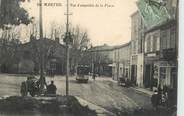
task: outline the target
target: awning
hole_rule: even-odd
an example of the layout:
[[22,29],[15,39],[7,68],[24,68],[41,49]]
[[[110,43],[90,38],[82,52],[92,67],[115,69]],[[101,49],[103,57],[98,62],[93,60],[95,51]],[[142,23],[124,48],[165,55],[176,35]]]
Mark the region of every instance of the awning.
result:
[[161,61],[158,61],[154,62],[155,67],[156,66],[163,67],[176,67],[176,63],[175,62]]

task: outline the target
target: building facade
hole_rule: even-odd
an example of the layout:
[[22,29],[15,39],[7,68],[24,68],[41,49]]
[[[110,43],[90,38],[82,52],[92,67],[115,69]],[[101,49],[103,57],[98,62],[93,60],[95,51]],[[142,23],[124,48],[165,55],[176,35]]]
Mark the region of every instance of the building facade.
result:
[[115,80],[119,80],[119,78],[125,78],[130,79],[130,60],[131,44],[130,42],[119,46],[115,46],[113,49],[113,57],[112,72],[112,79]]
[[111,46],[109,46],[105,44],[104,45],[98,46],[93,47],[88,50],[88,52],[90,57],[88,57],[88,58],[90,62],[91,68],[91,72],[98,74],[100,76],[106,76],[111,77],[112,75],[112,67],[109,65],[112,64],[113,56],[113,47]]
[[131,70],[130,74],[131,80],[134,85],[137,85],[142,87],[143,85],[143,69],[144,53],[143,51],[144,47],[144,33],[146,28],[143,21],[141,16],[139,12],[137,11],[131,15],[131,48],[130,65]]
[[[48,74],[65,74],[65,65],[66,67],[65,60],[65,54],[66,54],[65,50],[65,46],[59,43],[58,39],[54,40],[51,40],[46,38],[41,40],[42,39],[34,39],[32,38],[29,42],[22,44],[19,47],[19,56],[20,56],[18,65],[17,69],[18,73],[33,73],[33,72],[37,74],[40,72],[41,52],[42,52],[44,56],[44,71]],[[43,50],[41,51],[41,44],[43,44]]]
[[178,47],[177,26],[176,7],[177,1],[175,0],[167,0],[166,3],[166,7],[170,15],[170,19],[160,25],[154,27],[147,30],[146,29],[145,36],[145,42],[144,40],[145,47],[144,51],[145,53],[144,58],[145,56],[144,65],[144,77],[143,82],[144,80],[144,86],[147,88],[151,88],[160,86],[162,88],[165,86],[172,88],[176,88],[177,86],[177,59]]
[[[165,86],[176,87],[177,75],[177,50],[178,44],[177,46],[178,41],[176,37],[176,22],[173,20],[166,24],[161,26],[158,28],[150,31],[146,33],[145,40],[145,72],[144,81],[145,87],[151,87],[161,85],[161,87]],[[156,84],[153,83],[156,82]]]

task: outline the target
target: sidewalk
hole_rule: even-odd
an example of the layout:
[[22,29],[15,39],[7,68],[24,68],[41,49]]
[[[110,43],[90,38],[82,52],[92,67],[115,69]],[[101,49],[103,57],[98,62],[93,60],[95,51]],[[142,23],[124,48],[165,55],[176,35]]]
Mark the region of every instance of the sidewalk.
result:
[[131,87],[134,89],[138,92],[140,92],[146,94],[151,97],[154,93],[154,92],[148,89],[144,88],[136,87]]
[[89,109],[94,110],[96,111],[97,115],[98,116],[116,116],[111,112],[110,112],[103,108],[94,104],[87,101],[79,97],[74,96],[77,98],[81,105],[86,106],[88,106]]
[[[140,93],[143,93],[151,97],[154,93],[154,92],[150,90],[145,88],[135,87],[130,87]],[[116,81],[111,79],[111,82],[115,83],[119,83]]]

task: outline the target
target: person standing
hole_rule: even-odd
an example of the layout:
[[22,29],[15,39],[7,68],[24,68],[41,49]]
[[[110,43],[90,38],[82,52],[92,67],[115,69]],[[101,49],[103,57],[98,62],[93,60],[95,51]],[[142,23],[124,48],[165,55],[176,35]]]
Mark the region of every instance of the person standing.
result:
[[96,76],[95,72],[94,74],[93,72],[93,80],[95,80]]
[[56,95],[56,91],[57,89],[55,84],[54,86],[54,81],[51,81],[51,84],[47,86],[47,94],[54,95]]

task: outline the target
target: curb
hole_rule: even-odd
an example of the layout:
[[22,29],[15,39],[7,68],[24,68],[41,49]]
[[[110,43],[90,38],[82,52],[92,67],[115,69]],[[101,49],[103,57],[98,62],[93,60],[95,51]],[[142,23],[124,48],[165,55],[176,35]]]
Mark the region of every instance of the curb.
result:
[[149,91],[151,92],[144,92],[149,90],[147,90],[143,91],[145,90],[141,90],[138,88],[130,87],[140,93],[142,93],[148,95],[150,98],[152,96],[153,92]]
[[89,109],[94,110],[96,111],[97,115],[98,116],[115,116],[115,114],[114,114],[111,112],[110,112],[103,108],[94,104],[87,101],[79,97],[75,96],[78,101],[79,101],[82,106],[88,106]]

